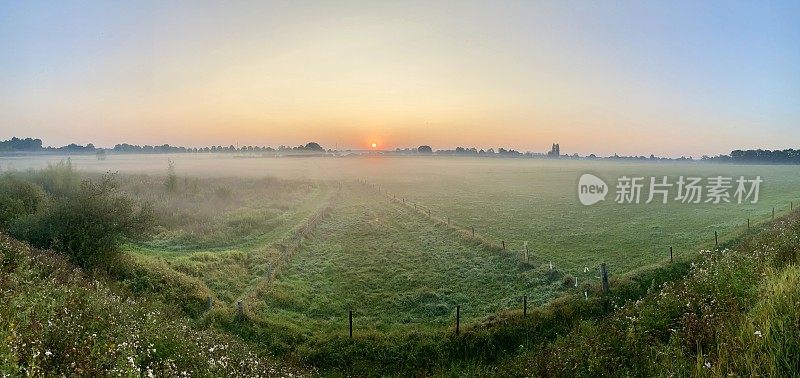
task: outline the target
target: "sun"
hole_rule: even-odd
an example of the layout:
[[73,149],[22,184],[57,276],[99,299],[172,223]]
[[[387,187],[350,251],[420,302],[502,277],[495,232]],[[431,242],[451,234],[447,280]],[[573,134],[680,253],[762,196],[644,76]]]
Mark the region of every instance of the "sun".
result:
[[374,148],[378,147],[377,146],[377,143],[373,142],[372,144],[371,142],[371,147]]

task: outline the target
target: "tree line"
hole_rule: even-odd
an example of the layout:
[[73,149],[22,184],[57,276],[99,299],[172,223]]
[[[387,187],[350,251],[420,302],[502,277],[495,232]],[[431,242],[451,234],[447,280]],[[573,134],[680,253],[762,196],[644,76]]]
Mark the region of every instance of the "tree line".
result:
[[[276,148],[265,146],[224,146],[188,147],[172,146],[168,144],[158,145],[136,145],[125,143],[117,144],[111,149],[99,148],[90,143],[86,145],[71,144],[60,147],[43,147],[41,139],[14,137],[5,141],[0,141],[0,152],[46,152],[91,153],[106,154],[104,152],[153,154],[166,153],[290,153],[319,154],[339,152],[323,148],[319,143],[311,142],[294,147],[282,145]],[[586,156],[562,154],[530,152],[521,152],[513,149],[497,148],[479,149],[475,147],[457,147],[453,149],[444,149],[434,150],[430,145],[422,145],[416,148],[396,149],[392,151],[381,151],[382,154],[492,157],[533,158],[609,159],[653,161],[694,161],[693,157],[668,158],[653,156],[621,156],[617,154],[606,157],[602,157],[592,154]],[[702,156],[700,161],[713,162],[784,164],[800,164],[800,150],[792,149],[777,150],[757,149],[741,150],[737,149],[726,155]]]
[[743,163],[759,163],[782,164],[800,164],[800,150],[791,149],[777,150],[752,149],[750,150],[734,150],[728,155],[720,155],[713,157],[705,157],[701,160],[708,161],[728,162]]
[[5,141],[0,141],[0,152],[60,152],[93,153],[100,151],[108,151],[118,153],[222,153],[249,152],[282,152],[286,151],[311,152],[326,152],[317,142],[310,142],[306,144],[293,147],[282,145],[276,148],[265,146],[254,146],[250,145],[238,147],[233,145],[225,146],[190,147],[172,146],[168,144],[158,145],[136,145],[125,143],[118,144],[109,149],[96,147],[90,143],[86,145],[71,144],[60,147],[43,147],[41,139],[25,138],[23,139],[15,137]]

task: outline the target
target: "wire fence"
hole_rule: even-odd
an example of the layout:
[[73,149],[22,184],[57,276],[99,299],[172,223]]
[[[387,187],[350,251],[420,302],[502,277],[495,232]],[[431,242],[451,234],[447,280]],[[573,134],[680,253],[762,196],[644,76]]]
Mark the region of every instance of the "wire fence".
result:
[[[455,231],[463,238],[468,241],[479,245],[491,252],[507,254],[527,264],[531,264],[532,254],[528,247],[528,242],[522,242],[523,248],[515,250],[508,249],[506,241],[502,239],[497,243],[475,231],[475,227],[457,224],[448,215],[436,216],[432,208],[420,205],[416,202],[408,201],[405,197],[390,193],[381,187],[363,180],[357,180],[358,184],[371,189],[393,202],[399,204],[438,225],[446,227]],[[266,278],[267,283],[272,282],[282,267],[288,264],[296,253],[300,251],[302,240],[312,234],[323,221],[329,217],[341,194],[342,184],[338,182],[338,187],[335,194],[327,204],[308,217],[304,225],[297,228],[288,236],[276,245],[281,251],[281,257],[274,265],[270,263]],[[610,273],[606,262],[601,262],[597,268],[601,295],[607,294],[612,290],[609,279]],[[454,330],[455,334],[460,334],[461,316],[461,304],[457,304],[455,308]],[[236,300],[236,319],[242,321],[246,319],[243,300]],[[528,296],[523,294],[521,302],[522,317],[528,316]],[[348,310],[348,317],[349,338],[353,338],[353,310]],[[573,286],[578,289],[578,275],[565,274],[564,277],[571,276],[574,281],[568,283],[564,280],[565,286]],[[714,250],[720,250],[720,233],[715,229],[714,234]],[[674,263],[674,246],[667,246],[669,263]],[[776,218],[777,208],[773,206],[771,216],[768,222],[763,223],[774,222]],[[746,223],[746,230],[749,234],[752,229],[751,220],[748,216]],[[208,296],[207,301],[208,310],[213,307],[212,297]],[[547,264],[550,272],[555,271],[555,267],[551,260]],[[589,299],[589,290],[585,289],[582,294],[585,300]],[[794,202],[790,201],[789,212],[794,211]],[[588,273],[588,267],[584,267],[584,273]]]

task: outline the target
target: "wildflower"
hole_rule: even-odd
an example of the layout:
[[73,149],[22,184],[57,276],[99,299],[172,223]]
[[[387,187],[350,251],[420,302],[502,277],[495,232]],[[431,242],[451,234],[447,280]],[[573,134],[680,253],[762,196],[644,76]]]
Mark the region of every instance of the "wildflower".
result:
[[713,365],[709,362],[705,362],[704,365],[705,368],[710,369],[712,366]]
[[760,338],[761,337],[763,336],[761,331],[759,330],[758,330],[754,332],[754,336],[755,335]]
[[49,350],[48,349],[45,353],[45,356],[49,357],[53,355],[53,353]]

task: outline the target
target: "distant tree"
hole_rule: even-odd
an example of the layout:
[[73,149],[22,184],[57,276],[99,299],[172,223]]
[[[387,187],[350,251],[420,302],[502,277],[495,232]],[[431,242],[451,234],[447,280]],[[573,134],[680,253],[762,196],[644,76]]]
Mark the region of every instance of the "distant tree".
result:
[[314,151],[324,152],[324,150],[318,143],[314,142],[308,142],[304,147],[305,150]]
[[433,152],[431,147],[427,145],[423,145],[418,147],[417,152],[423,154],[432,154]]
[[42,143],[41,139],[35,139],[29,138],[21,139],[13,136],[10,140],[0,141],[0,151],[38,151],[42,149]]

